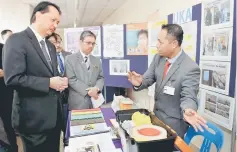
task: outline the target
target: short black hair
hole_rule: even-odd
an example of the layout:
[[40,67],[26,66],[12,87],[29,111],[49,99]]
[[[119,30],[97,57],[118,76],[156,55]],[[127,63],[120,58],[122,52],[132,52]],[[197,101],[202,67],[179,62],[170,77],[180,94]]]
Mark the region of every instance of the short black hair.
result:
[[55,33],[53,33],[45,38],[48,39],[52,37],[54,37],[56,41],[58,41],[58,37],[62,40],[61,36],[58,34],[54,32]]
[[96,40],[96,35],[92,32],[88,30],[87,31],[83,31],[80,36],[80,40],[82,41],[86,38],[85,37],[91,36],[89,37],[94,37]]
[[3,36],[7,34],[9,32],[13,32],[11,30],[7,29],[6,29],[1,32],[1,36],[3,39]]
[[142,29],[138,32],[137,36],[139,37],[141,34],[145,34],[148,38],[148,31],[143,29]]
[[49,11],[48,7],[51,6],[52,6],[57,9],[60,15],[61,15],[61,11],[59,7],[60,6],[58,6],[55,4],[47,1],[43,1],[41,2],[35,7],[31,16],[30,21],[31,24],[35,22],[36,18],[35,15],[37,12],[46,13]]
[[184,34],[183,30],[181,26],[177,24],[164,24],[166,25],[162,25],[162,30],[167,30],[167,35],[170,35],[174,37],[178,42],[179,46],[181,46],[183,39],[183,34]]

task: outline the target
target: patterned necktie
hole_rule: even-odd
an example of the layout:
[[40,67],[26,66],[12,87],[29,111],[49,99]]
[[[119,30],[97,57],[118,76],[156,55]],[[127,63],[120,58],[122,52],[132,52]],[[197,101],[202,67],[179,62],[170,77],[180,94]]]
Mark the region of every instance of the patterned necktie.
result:
[[88,71],[90,69],[90,65],[88,59],[88,57],[86,55],[84,61],[85,63]]
[[164,80],[167,74],[169,67],[171,63],[167,60],[165,64],[163,76],[163,80]]
[[53,70],[52,69],[52,65],[50,57],[48,53],[47,53],[45,41],[43,40],[40,41],[40,42],[42,50],[42,51],[44,55],[51,70],[52,72]]
[[64,67],[63,62],[61,58],[59,52],[57,55],[58,64],[60,69],[60,73],[63,74],[64,72]]

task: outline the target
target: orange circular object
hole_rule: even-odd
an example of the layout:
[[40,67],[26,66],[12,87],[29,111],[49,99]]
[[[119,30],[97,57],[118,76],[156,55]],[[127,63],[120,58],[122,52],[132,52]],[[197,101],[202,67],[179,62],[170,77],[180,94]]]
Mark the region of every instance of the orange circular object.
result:
[[140,129],[139,128],[138,133],[145,136],[156,136],[160,135],[160,131],[156,129],[152,128],[142,128],[144,129]]

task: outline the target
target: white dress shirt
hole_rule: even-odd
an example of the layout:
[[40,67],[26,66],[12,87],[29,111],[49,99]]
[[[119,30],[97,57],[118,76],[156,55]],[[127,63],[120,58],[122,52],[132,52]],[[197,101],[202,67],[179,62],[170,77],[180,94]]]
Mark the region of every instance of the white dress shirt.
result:
[[29,26],[30,29],[32,30],[36,37],[41,48],[42,49],[41,43],[39,43],[43,40],[45,42],[46,48],[47,53],[51,61],[51,56],[50,56],[48,47],[45,41],[45,37],[44,39],[36,30],[35,31],[33,27]]

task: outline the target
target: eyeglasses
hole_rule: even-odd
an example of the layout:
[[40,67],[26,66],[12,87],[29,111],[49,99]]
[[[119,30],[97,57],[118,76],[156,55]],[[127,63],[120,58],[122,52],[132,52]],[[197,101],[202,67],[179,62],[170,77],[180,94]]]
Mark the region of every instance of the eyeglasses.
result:
[[95,46],[97,44],[94,42],[86,42],[84,41],[85,44]]

